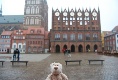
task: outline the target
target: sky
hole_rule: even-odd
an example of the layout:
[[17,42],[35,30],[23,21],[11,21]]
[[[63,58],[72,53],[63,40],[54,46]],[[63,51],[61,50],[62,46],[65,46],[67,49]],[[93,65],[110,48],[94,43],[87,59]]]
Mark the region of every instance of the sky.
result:
[[[69,9],[73,9],[71,8],[76,9],[74,8],[78,9],[80,8],[87,9],[85,8],[90,9],[88,8],[95,9],[93,8],[98,9],[98,6],[100,10],[101,24],[101,30],[104,31],[111,31],[114,27],[118,25],[118,0],[47,0],[48,4],[48,13],[49,11],[48,16],[49,16],[48,19],[49,22],[48,23],[49,29],[51,29],[51,22],[52,10],[52,6],[55,9],[62,9],[60,8],[64,9],[69,7]],[[2,5],[3,15],[23,15],[24,13],[25,0],[0,0],[0,2]]]

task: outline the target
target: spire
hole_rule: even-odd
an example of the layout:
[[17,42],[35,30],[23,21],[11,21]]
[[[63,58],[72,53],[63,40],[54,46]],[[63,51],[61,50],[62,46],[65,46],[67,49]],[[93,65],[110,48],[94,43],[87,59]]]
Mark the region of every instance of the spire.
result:
[[0,12],[0,16],[2,16],[2,3],[1,5]]
[[89,6],[89,12],[91,12],[91,8]]
[[61,8],[61,12],[63,12],[62,6]]
[[69,11],[69,6],[68,8],[68,13]]
[[100,12],[99,7],[98,8],[98,12]]

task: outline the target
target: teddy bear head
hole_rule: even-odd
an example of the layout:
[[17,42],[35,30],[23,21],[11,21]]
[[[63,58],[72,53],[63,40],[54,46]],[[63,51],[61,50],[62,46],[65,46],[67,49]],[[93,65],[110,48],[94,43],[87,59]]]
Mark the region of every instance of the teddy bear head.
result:
[[52,74],[57,75],[61,73],[62,73],[62,64],[58,63],[54,63],[56,62],[52,63],[51,62],[50,66]]

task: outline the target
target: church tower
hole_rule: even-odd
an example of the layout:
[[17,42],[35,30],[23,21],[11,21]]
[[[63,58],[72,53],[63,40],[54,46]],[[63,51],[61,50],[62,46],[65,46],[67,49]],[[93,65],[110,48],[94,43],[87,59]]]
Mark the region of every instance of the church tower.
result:
[[44,27],[45,30],[48,31],[48,7],[47,0],[25,0],[25,4],[24,15],[24,28],[27,29],[29,27]]
[[0,16],[2,16],[2,1],[0,0],[0,6],[1,4],[0,11]]

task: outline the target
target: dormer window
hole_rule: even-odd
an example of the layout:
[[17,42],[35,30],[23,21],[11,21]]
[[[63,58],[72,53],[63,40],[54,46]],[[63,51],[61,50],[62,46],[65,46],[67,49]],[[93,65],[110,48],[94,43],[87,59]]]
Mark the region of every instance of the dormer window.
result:
[[31,29],[30,33],[34,33],[33,29],[32,31]]
[[37,33],[41,33],[41,30],[37,30]]

